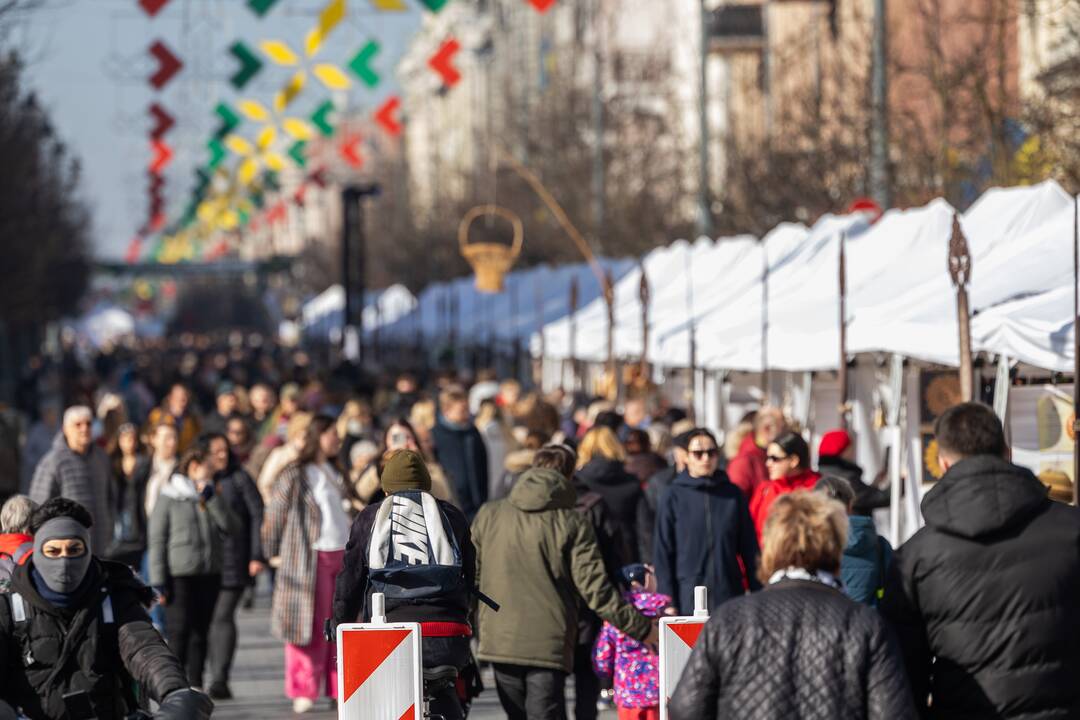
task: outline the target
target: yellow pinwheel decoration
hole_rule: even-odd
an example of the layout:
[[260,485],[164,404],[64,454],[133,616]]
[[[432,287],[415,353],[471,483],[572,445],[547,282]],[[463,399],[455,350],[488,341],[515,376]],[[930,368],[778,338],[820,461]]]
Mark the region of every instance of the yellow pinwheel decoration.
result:
[[228,135],[224,143],[231,151],[242,158],[237,177],[244,186],[251,185],[262,167],[277,172],[283,170],[287,162],[286,156],[280,153],[277,145],[279,139],[289,138],[293,144],[305,142],[314,137],[314,131],[305,121],[295,117],[283,117],[254,100],[245,100],[238,103],[237,107],[244,116],[261,126],[253,143],[240,135]]
[[329,34],[344,19],[346,12],[346,0],[331,0],[321,11],[318,23],[306,36],[303,56],[295,51],[286,43],[276,40],[261,41],[260,46],[269,59],[277,65],[296,69],[286,84],[274,97],[274,107],[277,112],[282,112],[300,93],[307,83],[309,73],[317,78],[328,90],[344,90],[349,88],[351,84],[347,75],[338,67],[332,64],[315,62],[315,58]]

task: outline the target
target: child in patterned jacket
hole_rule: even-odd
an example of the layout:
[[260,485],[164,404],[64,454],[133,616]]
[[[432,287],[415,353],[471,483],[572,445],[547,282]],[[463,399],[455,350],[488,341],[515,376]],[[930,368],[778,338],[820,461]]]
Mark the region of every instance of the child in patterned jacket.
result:
[[[605,622],[594,649],[594,669],[600,677],[614,680],[615,700],[619,720],[659,720],[659,659],[654,649],[629,637]],[[630,588],[624,595],[643,615],[654,617],[671,614],[672,598],[656,593],[656,580],[651,567],[639,563],[622,568],[623,579]]]

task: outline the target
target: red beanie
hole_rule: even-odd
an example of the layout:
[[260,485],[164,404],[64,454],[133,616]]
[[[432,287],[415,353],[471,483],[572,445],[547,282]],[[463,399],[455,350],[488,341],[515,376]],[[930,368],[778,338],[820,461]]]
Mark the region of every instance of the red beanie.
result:
[[845,430],[841,429],[829,430],[824,434],[820,442],[819,449],[819,457],[828,457],[841,455],[851,446],[852,442],[851,435]]

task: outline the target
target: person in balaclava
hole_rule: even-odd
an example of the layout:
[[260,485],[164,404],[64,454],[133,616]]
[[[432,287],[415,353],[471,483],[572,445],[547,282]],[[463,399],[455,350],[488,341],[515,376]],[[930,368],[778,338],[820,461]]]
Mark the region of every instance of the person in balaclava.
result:
[[122,720],[140,708],[134,690],[137,682],[141,697],[152,699],[161,705],[154,717],[170,720],[209,718],[213,705],[208,697],[190,688],[183,668],[151,623],[145,608],[155,599],[152,591],[139,581],[128,566],[99,559],[90,553],[92,517],[83,506],[67,498],[54,498],[41,505],[31,517],[30,527],[34,537],[34,552],[27,564],[16,567],[9,594],[0,599],[0,719],[6,702],[31,720]]
[[[380,481],[386,498],[367,506],[353,521],[342,570],[336,581],[333,607],[335,624],[371,621],[371,593],[380,591],[385,597],[385,615],[387,622],[417,622],[421,623],[424,667],[455,666],[468,687],[474,666],[470,646],[472,628],[469,622],[476,575],[475,552],[466,515],[454,505],[431,496],[432,481],[424,458],[413,450],[394,450],[387,453]],[[453,698],[453,688],[433,700],[431,712],[452,720],[465,717],[461,702],[471,698]],[[395,581],[427,587],[423,598],[395,586]],[[448,573],[449,566],[457,566],[458,572]]]

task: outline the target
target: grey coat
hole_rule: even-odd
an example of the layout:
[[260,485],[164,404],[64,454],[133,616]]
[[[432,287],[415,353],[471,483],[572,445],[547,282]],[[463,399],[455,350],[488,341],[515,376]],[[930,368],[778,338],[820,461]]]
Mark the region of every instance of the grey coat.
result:
[[223,569],[224,537],[241,532],[240,523],[221,496],[216,494],[204,504],[196,493],[190,480],[176,473],[160,494],[149,522],[150,583],[155,587],[168,587],[170,578],[203,575],[220,575]]
[[107,456],[101,448],[93,444],[85,455],[78,454],[69,447],[62,433],[58,433],[54,439],[52,447],[39,463],[34,473],[29,494],[33,501],[40,504],[54,497],[63,497],[81,503],[91,514],[94,522],[91,532],[92,551],[99,555],[103,554],[113,540],[113,489],[112,475]]

